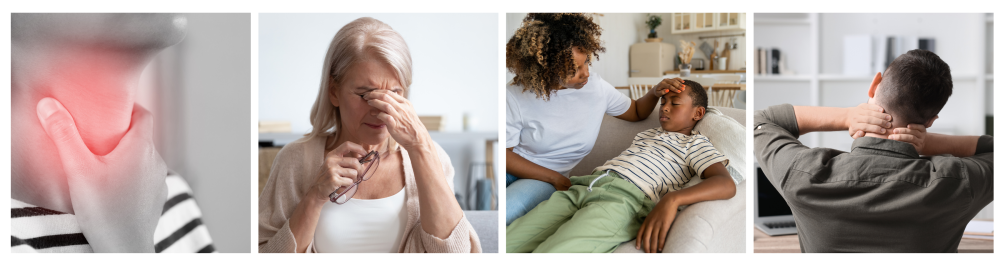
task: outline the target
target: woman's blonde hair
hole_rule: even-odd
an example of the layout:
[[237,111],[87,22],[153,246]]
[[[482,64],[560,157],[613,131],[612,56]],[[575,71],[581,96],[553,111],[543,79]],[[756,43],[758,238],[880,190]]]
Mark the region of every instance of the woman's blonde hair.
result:
[[[370,17],[363,17],[350,22],[339,30],[330,43],[324,62],[319,92],[310,114],[310,120],[313,127],[311,132],[305,136],[307,140],[316,137],[332,135],[340,125],[340,110],[330,102],[330,95],[336,84],[342,81],[349,68],[359,62],[370,60],[375,60],[389,65],[394,71],[398,80],[403,87],[403,96],[407,98],[412,79],[412,62],[408,47],[402,36],[385,23]],[[395,141],[390,137],[388,146],[391,150],[395,149]]]

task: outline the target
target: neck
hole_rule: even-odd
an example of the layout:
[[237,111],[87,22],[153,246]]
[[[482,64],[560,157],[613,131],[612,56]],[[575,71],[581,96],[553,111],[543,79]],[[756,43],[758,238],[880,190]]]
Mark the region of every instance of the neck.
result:
[[42,98],[51,97],[61,102],[72,116],[83,141],[94,155],[104,155],[111,152],[129,129],[139,75],[156,51],[137,51],[106,49],[85,46],[24,44],[12,43],[12,128],[12,168],[12,197],[36,205],[60,211],[72,213],[65,173],[59,158],[58,151],[41,126],[36,116],[36,105]]
[[331,151],[337,147],[349,141],[360,145],[362,149],[369,151],[376,151],[384,155],[389,152],[388,147],[389,143],[389,139],[378,144],[365,144],[358,141],[356,137],[352,137],[352,135],[337,131],[328,137],[326,141],[327,145],[327,152]]

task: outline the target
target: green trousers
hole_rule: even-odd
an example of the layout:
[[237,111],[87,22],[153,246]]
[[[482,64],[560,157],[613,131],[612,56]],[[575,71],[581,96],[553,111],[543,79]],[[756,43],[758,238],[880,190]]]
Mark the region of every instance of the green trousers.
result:
[[525,215],[507,226],[506,235],[506,252],[511,253],[540,252],[589,252],[596,253],[613,251],[622,243],[634,239],[645,218],[655,205],[643,192],[630,182],[620,177],[611,170],[608,175],[598,180],[593,186],[592,191],[588,191],[588,187],[594,179],[598,178],[602,172],[593,172],[594,175],[571,177],[572,186],[566,191],[557,191],[548,200],[543,202]]

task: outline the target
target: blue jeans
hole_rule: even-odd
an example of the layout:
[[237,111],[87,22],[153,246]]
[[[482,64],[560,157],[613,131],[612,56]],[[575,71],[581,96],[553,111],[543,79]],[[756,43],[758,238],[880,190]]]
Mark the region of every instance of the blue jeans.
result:
[[510,225],[515,220],[526,214],[536,206],[542,202],[549,199],[556,190],[552,184],[534,179],[520,179],[510,174],[506,174],[506,225]]

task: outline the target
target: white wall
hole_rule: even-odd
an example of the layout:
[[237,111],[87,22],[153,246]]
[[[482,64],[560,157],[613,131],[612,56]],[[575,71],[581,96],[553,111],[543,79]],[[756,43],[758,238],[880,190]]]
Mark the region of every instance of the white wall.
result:
[[338,30],[344,25],[360,17],[370,16],[387,23],[403,36],[409,46],[413,63],[413,81],[410,96],[418,115],[443,115],[446,120],[445,131],[462,131],[463,113],[470,113],[477,121],[474,131],[497,131],[499,114],[496,98],[497,36],[495,31],[498,22],[496,14],[263,14],[259,14],[259,119],[291,121],[293,132],[310,132],[309,112],[318,92],[323,62],[328,45]]
[[953,76],[977,74],[980,68],[978,60],[984,56],[983,50],[969,48],[971,43],[975,41],[982,41],[983,32],[979,31],[980,27],[971,26],[983,24],[981,14],[902,14],[837,13],[835,14],[820,14],[820,46],[822,50],[820,64],[820,73],[827,74],[841,74],[843,61],[843,37],[849,35],[897,35],[935,38],[936,54],[949,64]]
[[[605,53],[600,54],[600,60],[594,62],[590,69],[614,86],[627,86],[629,63],[629,49],[631,45],[645,41],[649,30],[645,24],[647,13],[604,13],[595,16],[595,22],[603,28],[601,39],[606,49]],[[657,28],[658,36],[663,38],[663,42],[670,43],[680,48],[679,40],[694,41],[698,46],[704,41],[698,40],[698,36],[712,36],[722,34],[730,34],[734,32],[716,32],[676,35],[671,35],[670,30],[671,14],[657,14],[662,16],[664,23]],[[744,67],[746,48],[744,37],[737,37],[738,49],[733,51],[730,65],[738,69]],[[527,13],[506,13],[506,39],[509,40],[524,18]],[[721,52],[723,48],[722,44],[729,41],[729,37],[720,39],[719,51]],[[702,52],[697,51],[694,58],[707,58]],[[514,77],[508,71],[506,81],[509,82]],[[705,41],[712,41],[710,38]]]
[[251,165],[250,152],[255,151],[250,146],[252,124],[249,120],[251,108],[250,29],[250,14],[187,14],[187,35],[182,42],[164,51],[144,72],[138,102],[151,110],[155,120],[157,149],[172,171],[176,172],[187,180],[201,209],[203,221],[213,239],[216,250],[220,252],[250,252],[251,232],[250,212],[251,189]]

